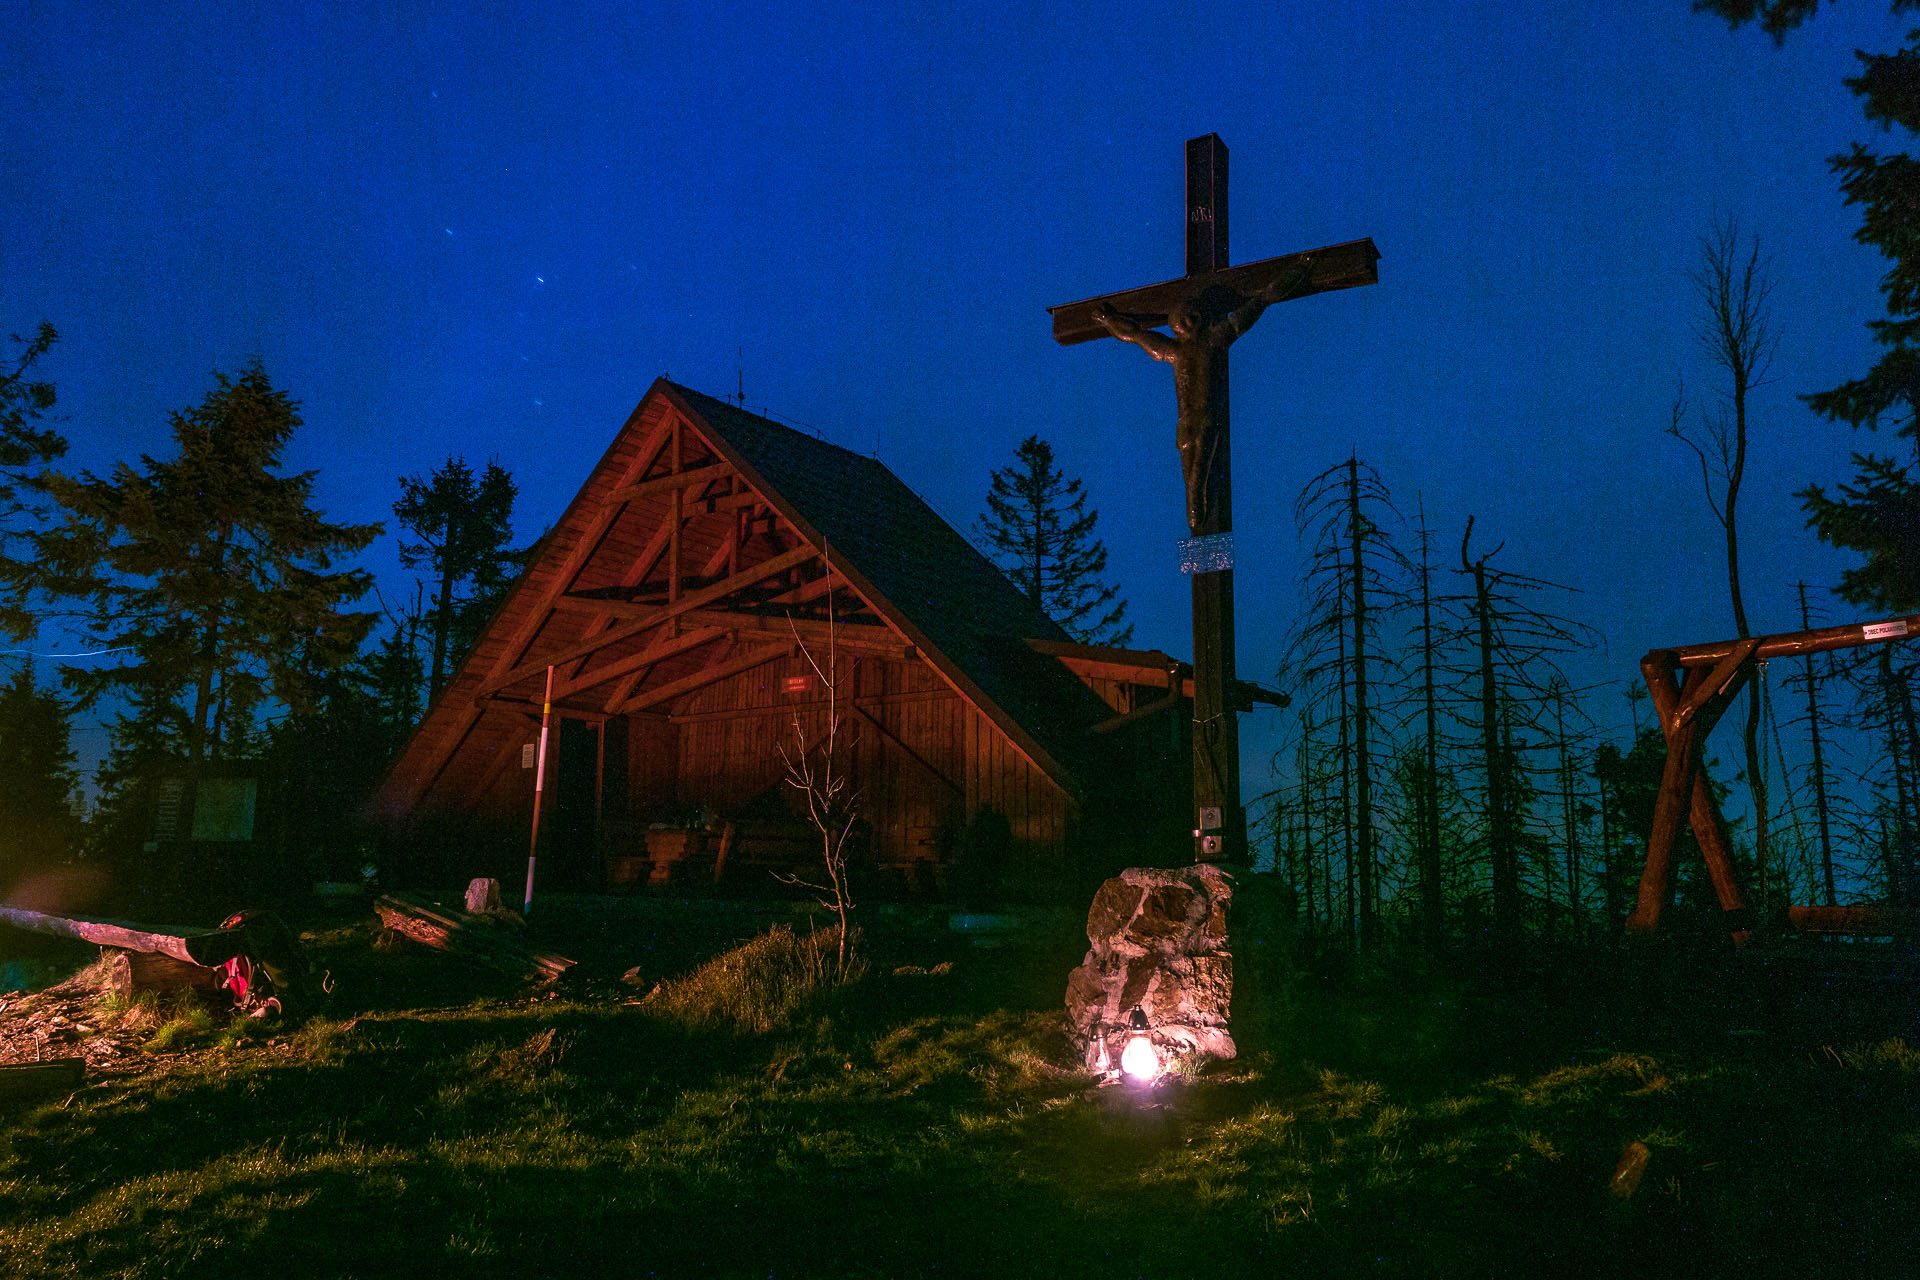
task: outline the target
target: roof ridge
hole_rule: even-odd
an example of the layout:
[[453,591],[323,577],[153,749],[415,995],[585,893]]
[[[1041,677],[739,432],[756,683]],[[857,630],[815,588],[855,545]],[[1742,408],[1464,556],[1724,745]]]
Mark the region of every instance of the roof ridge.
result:
[[669,379],[661,380],[689,398],[719,406],[727,412],[750,418],[780,431],[790,433],[817,445],[821,445],[863,462],[884,466],[876,456],[863,454],[849,447],[828,439],[811,428],[805,430],[762,413],[756,413],[743,407]]

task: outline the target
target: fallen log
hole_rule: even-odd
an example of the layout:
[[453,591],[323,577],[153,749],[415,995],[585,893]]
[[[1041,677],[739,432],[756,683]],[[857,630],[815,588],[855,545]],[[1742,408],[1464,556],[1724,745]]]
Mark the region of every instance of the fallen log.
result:
[[113,954],[108,967],[105,989],[127,1000],[144,993],[190,991],[207,998],[217,997],[224,989],[225,969],[189,963],[159,952],[119,951]]
[[221,965],[246,949],[246,931],[241,929],[196,929],[167,926],[148,926],[118,920],[83,917],[62,917],[0,905],[0,921],[30,931],[74,939],[123,950],[165,955],[184,963],[206,966]]
[[1889,903],[1868,903],[1836,906],[1789,906],[1788,913],[1790,924],[1797,932],[1806,933],[1872,936],[1912,936],[1920,933],[1920,910]]
[[576,962],[557,954],[537,952],[514,936],[497,921],[453,908],[442,907],[419,895],[408,893],[389,893],[376,900],[373,907],[387,929],[424,946],[456,955],[512,976],[551,982],[561,977]]
[[33,1063],[0,1065],[0,1104],[24,1102],[72,1091],[80,1087],[85,1076],[85,1059],[77,1057],[64,1057]]

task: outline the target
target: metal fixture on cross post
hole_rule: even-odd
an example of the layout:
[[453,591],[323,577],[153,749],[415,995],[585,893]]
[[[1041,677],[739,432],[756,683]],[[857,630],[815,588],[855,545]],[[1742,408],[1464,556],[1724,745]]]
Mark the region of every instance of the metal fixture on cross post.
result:
[[1186,143],[1186,273],[1179,279],[1050,308],[1056,342],[1065,345],[1113,336],[1173,366],[1178,410],[1176,437],[1185,483],[1190,537],[1181,543],[1183,569],[1191,576],[1194,665],[1193,749],[1195,862],[1250,862],[1241,797],[1235,674],[1227,350],[1273,303],[1376,282],[1378,253],[1369,238],[1230,268],[1228,252],[1227,148],[1213,133]]

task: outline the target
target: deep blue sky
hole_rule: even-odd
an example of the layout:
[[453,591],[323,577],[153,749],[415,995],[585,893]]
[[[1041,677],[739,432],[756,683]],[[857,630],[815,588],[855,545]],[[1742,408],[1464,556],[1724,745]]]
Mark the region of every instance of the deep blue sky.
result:
[[[29,3],[10,8],[0,70],[0,332],[51,320],[63,336],[48,362],[78,467],[166,449],[166,417],[254,356],[305,408],[292,465],[320,469],[320,502],[337,520],[389,520],[400,474],[426,472],[454,452],[503,461],[521,482],[520,536],[546,526],[656,374],[748,401],[886,462],[960,528],[979,510],[990,472],[1036,431],[1086,483],[1145,646],[1190,649],[1174,541],[1185,532],[1167,370],[1121,344],[1053,345],[1045,306],[1180,273],[1183,140],[1213,130],[1231,147],[1236,262],[1371,235],[1382,251],[1381,284],[1276,308],[1235,350],[1235,483],[1242,674],[1268,676],[1294,608],[1293,498],[1308,478],[1357,449],[1412,511],[1419,490],[1449,557],[1470,512],[1509,567],[1581,588],[1569,610],[1604,629],[1610,652],[1585,677],[1630,679],[1644,649],[1731,633],[1718,544],[1691,456],[1662,434],[1679,378],[1700,405],[1716,382],[1695,349],[1688,275],[1712,219],[1734,214],[1772,257],[1781,340],[1774,384],[1758,392],[1744,527],[1750,610],[1760,630],[1791,627],[1793,581],[1831,582],[1844,562],[1805,533],[1792,490],[1845,478],[1853,433],[1818,421],[1795,398],[1865,370],[1882,260],[1857,245],[1825,158],[1874,134],[1843,87],[1855,48],[1895,48],[1902,27],[1878,0],[1827,9],[1782,47],[1666,0],[1601,5],[1224,3],[1205,21],[1178,6],[1118,4],[852,6]],[[389,538],[369,564],[399,587]]]

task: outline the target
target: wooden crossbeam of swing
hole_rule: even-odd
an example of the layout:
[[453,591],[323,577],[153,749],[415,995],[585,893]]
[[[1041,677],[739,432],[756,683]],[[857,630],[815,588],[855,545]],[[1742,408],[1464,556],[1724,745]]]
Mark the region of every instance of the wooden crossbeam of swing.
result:
[[1750,932],[1747,907],[1734,872],[1724,818],[1712,793],[1702,760],[1705,739],[1749,676],[1760,638],[1751,638],[1724,645],[1692,667],[1683,667],[1672,651],[1656,651],[1643,658],[1642,669],[1668,748],[1635,907],[1626,924],[1630,932],[1644,934],[1655,930],[1671,892],[1672,856],[1683,818],[1695,835],[1719,903],[1737,942],[1745,941]]
[[1703,761],[1705,738],[1759,664],[1777,658],[1791,658],[1920,636],[1920,613],[1874,621],[1649,651],[1640,664],[1669,748],[1634,910],[1627,922],[1629,932],[1648,933],[1655,929],[1671,891],[1672,855],[1683,813],[1699,844],[1718,900],[1738,942],[1748,937],[1747,907],[1734,871],[1724,818],[1712,793]]

